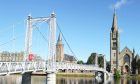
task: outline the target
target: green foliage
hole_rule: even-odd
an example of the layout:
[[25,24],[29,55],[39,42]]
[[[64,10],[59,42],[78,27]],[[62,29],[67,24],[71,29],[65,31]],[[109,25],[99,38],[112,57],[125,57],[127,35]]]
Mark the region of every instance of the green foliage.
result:
[[136,69],[140,70],[140,59],[136,61],[136,58],[132,60],[131,64],[133,71],[132,69],[134,75],[136,73]]
[[[95,64],[95,59],[97,55],[96,53],[92,53],[89,57],[87,61],[87,64]],[[99,53],[98,62],[99,67],[104,67],[104,59],[102,55],[100,54]]]
[[114,79],[115,83],[116,84],[120,84],[120,79],[122,78],[118,77],[120,78],[116,78]]
[[[89,57],[87,61],[87,64],[95,64],[95,60],[97,55],[96,53],[92,53]],[[98,63],[99,67],[104,67],[104,59],[102,54],[99,54],[98,57]]]
[[132,73],[135,74],[136,72],[137,65],[136,60],[135,58],[134,58],[131,63],[132,69]]
[[104,67],[104,60],[103,56],[99,56],[98,59],[99,68],[100,67]]
[[136,65],[137,71],[135,72],[139,74],[140,70],[140,59],[136,62]]
[[121,77],[120,71],[119,70],[115,70],[114,77],[116,79]]
[[95,64],[95,61],[96,53],[92,53],[88,59],[87,62],[87,64]]
[[85,63],[81,60],[77,61],[77,64],[83,64]]
[[140,58],[136,63],[137,68],[139,68],[140,66]]

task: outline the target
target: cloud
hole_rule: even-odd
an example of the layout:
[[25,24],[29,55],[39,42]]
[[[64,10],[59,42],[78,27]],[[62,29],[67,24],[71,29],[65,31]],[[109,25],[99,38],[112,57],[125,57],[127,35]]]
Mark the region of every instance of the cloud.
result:
[[117,9],[119,9],[120,8],[128,2],[128,0],[121,0],[117,1],[114,5],[114,8]]

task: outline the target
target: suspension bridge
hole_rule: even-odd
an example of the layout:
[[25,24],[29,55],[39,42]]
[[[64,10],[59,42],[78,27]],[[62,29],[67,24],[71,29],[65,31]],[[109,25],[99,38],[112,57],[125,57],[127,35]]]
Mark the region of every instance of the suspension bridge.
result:
[[[98,67],[97,58],[96,56],[96,58],[95,65],[75,64],[77,63],[58,62],[56,62],[56,25],[57,27],[56,20],[56,16],[54,12],[49,16],[47,17],[42,17],[34,18],[30,15],[28,16],[27,23],[25,41],[24,59],[22,62],[11,61],[7,62],[0,62],[0,75],[7,75],[19,73],[23,74],[29,72],[45,72],[51,75],[51,74],[55,74],[60,70],[72,70],[89,71],[97,71],[102,72],[106,75],[104,75],[104,79],[108,79],[107,78],[106,76],[110,77],[111,74],[110,73],[106,71],[106,61],[104,56],[104,68],[102,68]],[[44,61],[31,61],[29,60],[29,56],[32,56],[33,52],[32,51],[32,35],[34,28],[32,27],[35,27],[37,23],[41,23],[44,22],[48,24],[49,26],[48,44],[48,55],[46,60]],[[12,41],[16,39],[14,37],[14,39]]]

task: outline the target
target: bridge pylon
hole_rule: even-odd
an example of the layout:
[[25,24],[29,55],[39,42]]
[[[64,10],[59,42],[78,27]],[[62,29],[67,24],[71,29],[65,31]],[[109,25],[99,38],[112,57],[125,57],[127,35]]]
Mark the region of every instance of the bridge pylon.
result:
[[27,62],[25,61],[30,61],[29,59],[29,55],[32,54],[32,37],[33,27],[36,27],[36,23],[43,22],[47,22],[49,25],[49,35],[48,39],[49,37],[48,42],[49,40],[48,45],[48,57],[46,61],[46,62],[48,66],[45,65],[46,68],[45,69],[49,71],[55,72],[56,70],[56,45],[55,47],[56,43],[56,16],[54,12],[48,17],[40,17],[34,18],[30,15],[28,16],[27,23],[26,35],[25,40],[25,50],[24,61]]

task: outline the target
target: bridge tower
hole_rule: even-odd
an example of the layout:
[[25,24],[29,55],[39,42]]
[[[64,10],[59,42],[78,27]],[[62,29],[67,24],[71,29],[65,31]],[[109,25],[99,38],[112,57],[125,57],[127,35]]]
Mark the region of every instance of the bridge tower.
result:
[[36,27],[36,23],[43,22],[47,22],[49,25],[49,37],[47,38],[49,38],[48,42],[49,40],[48,45],[48,55],[47,62],[49,66],[46,67],[48,71],[54,72],[56,71],[56,67],[54,66],[56,66],[55,61],[56,63],[56,16],[54,12],[48,17],[44,17],[32,18],[32,16],[30,15],[28,16],[27,23],[26,35],[25,40],[25,54],[24,59],[25,61],[29,61],[28,57],[29,57],[30,54],[32,54],[32,37],[33,27]]
[[98,67],[98,53],[95,58],[95,66]]

